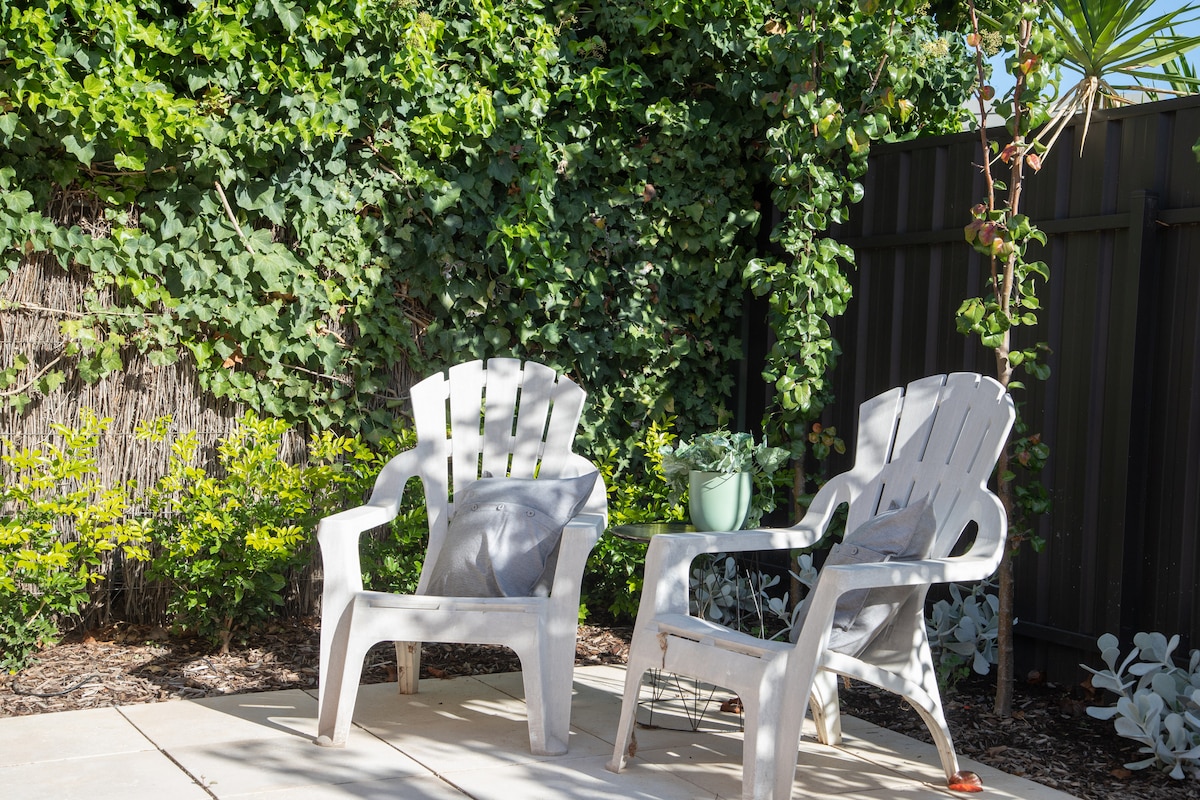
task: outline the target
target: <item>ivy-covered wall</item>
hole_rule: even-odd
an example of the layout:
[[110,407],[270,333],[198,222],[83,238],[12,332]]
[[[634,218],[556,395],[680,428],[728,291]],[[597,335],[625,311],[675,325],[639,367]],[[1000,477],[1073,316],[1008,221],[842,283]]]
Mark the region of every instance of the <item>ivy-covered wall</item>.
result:
[[[728,415],[745,291],[769,297],[776,344],[767,369],[785,423],[810,416],[824,399],[823,375],[837,351],[823,318],[845,307],[847,252],[821,236],[855,198],[870,141],[952,125],[968,81],[960,43],[945,37],[914,3],[743,0],[594,2],[533,0],[32,0],[0,9],[0,13],[0,327],[9,331],[40,315],[60,322],[54,342],[10,354],[0,366],[0,391],[16,411],[57,390],[71,370],[89,381],[120,371],[134,352],[164,365],[180,359],[194,363],[203,391],[274,416],[363,431],[386,425],[406,405],[396,366],[416,376],[464,358],[516,353],[545,361],[574,375],[591,393],[584,437],[592,448],[615,448],[643,423],[673,413],[683,431],[713,427]],[[85,286],[83,308],[62,309],[7,288],[40,272],[65,271]],[[771,192],[783,218],[768,253],[754,248]]]

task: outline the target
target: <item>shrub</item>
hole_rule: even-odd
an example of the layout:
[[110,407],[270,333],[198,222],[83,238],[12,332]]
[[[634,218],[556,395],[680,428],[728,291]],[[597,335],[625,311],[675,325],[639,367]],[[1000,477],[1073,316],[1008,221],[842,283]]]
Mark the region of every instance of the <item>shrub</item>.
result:
[[987,590],[996,588],[990,581],[982,581],[971,587],[969,593],[964,593],[964,587],[957,584],[949,584],[950,600],[940,600],[933,605],[927,624],[927,630],[936,665],[938,681],[943,688],[952,688],[972,672],[986,676],[997,660],[998,620],[999,598]]
[[[670,501],[668,485],[662,477],[660,448],[673,442],[676,436],[670,430],[675,418],[667,417],[661,422],[653,422],[640,431],[635,441],[632,457],[622,457],[620,448],[612,448],[599,461],[599,468],[606,482],[610,526],[635,523],[681,521],[683,509]],[[589,559],[582,589],[583,617],[603,609],[615,621],[632,621],[637,612],[643,580],[642,568],[647,545],[606,535],[600,538]]]
[[0,486],[0,668],[14,672],[26,665],[35,651],[59,639],[64,619],[78,614],[89,598],[88,587],[103,578],[100,570],[104,555],[119,548],[127,559],[147,559],[143,527],[125,519],[129,495],[127,483],[105,488],[98,479],[94,454],[100,436],[111,422],[84,409],[77,428],[52,423],[52,435],[37,448],[23,448],[4,438],[1,458],[3,482]]
[[[360,440],[326,433],[312,435],[306,466],[287,463],[281,457],[282,440],[289,427],[284,421],[261,419],[247,411],[236,429],[217,444],[217,467],[212,473],[196,464],[197,436],[191,431],[174,440],[168,471],[147,495],[147,506],[154,516],[147,521],[159,551],[152,564],[151,576],[166,579],[173,589],[167,608],[177,626],[208,636],[226,652],[234,632],[268,620],[284,603],[283,591],[290,574],[307,564],[311,557],[310,536],[321,516],[359,502],[378,469],[380,459]],[[165,436],[166,419],[139,427],[139,436],[156,440]]]
[[740,567],[736,558],[721,552],[699,557],[693,564],[689,581],[690,595],[690,611],[694,615],[733,629],[767,639],[787,638],[794,621],[795,609],[789,605],[788,592],[774,596],[768,591],[780,583],[780,576]]
[[1084,666],[1093,675],[1092,683],[1095,688],[1111,691],[1119,697],[1114,707],[1088,707],[1089,716],[1104,720],[1114,719],[1116,734],[1142,744],[1137,751],[1149,757],[1124,765],[1130,769],[1143,769],[1156,764],[1177,780],[1187,776],[1200,780],[1200,650],[1192,650],[1186,669],[1176,665],[1171,656],[1181,640],[1177,634],[1168,641],[1162,633],[1142,633],[1134,636],[1134,648],[1118,666],[1120,652],[1118,638],[1108,633],[1098,639],[1102,659],[1108,667],[1103,671]]

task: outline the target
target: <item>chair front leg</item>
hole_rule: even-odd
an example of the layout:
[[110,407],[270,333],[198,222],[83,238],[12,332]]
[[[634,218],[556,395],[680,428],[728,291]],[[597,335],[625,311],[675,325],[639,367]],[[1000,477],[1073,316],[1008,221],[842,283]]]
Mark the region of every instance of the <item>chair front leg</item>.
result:
[[[553,622],[548,625],[550,631],[543,636],[546,649],[542,676],[545,747],[547,754],[559,754],[567,752],[570,723],[577,635],[577,625],[566,626],[560,619],[557,625]],[[558,626],[569,627],[568,631],[555,631]]]
[[363,638],[348,637],[344,647],[338,650],[338,656],[327,666],[325,661],[321,665],[321,689],[318,712],[318,737],[315,743],[328,747],[344,747],[351,724],[365,657],[372,643]]
[[[740,690],[744,710],[743,759],[743,800],[788,800],[791,795],[799,738],[799,726],[790,724],[794,716],[803,719],[803,704],[798,709],[789,708],[784,700],[785,688],[786,658],[775,658],[765,666],[753,691]],[[789,731],[793,732],[789,744]]]
[[[520,660],[531,752],[535,755],[561,755],[567,752],[570,715],[570,688],[571,672],[567,671],[566,705],[556,698],[556,692],[561,694],[561,687],[554,686],[555,666],[551,662],[551,654],[547,651],[550,645],[545,635],[536,634],[532,636],[506,641],[506,645],[514,651]],[[558,679],[561,684],[563,670],[558,669]],[[573,651],[570,663],[573,667]]]
[[635,730],[636,719],[643,677],[648,666],[635,661],[631,652],[627,666],[620,717],[615,738],[613,756],[606,766],[609,771],[618,773],[624,769],[628,760],[636,755],[637,744]]
[[912,657],[905,677],[919,686],[923,695],[913,695],[904,697],[923,719],[938,750],[940,759],[948,781],[959,771],[959,765],[952,738],[945,715],[931,655],[927,639],[923,636]]

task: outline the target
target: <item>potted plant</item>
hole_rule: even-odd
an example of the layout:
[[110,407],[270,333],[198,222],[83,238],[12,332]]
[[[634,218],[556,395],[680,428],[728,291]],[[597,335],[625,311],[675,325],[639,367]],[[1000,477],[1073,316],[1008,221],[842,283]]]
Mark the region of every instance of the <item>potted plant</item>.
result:
[[771,509],[774,503],[774,486],[771,475],[790,457],[786,449],[769,446],[766,441],[756,444],[752,434],[720,430],[699,435],[675,446],[668,445],[660,448],[663,474],[672,490],[672,499],[677,500],[687,488],[692,524],[700,529],[710,531],[730,531],[740,529],[746,522],[752,527],[758,524],[764,512]]

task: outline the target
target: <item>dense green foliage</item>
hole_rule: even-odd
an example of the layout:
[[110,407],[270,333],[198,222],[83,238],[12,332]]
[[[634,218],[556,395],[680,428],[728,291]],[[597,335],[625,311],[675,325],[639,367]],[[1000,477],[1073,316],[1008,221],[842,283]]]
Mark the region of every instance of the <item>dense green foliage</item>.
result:
[[762,40],[762,57],[775,89],[755,95],[774,120],[767,134],[774,202],[784,217],[770,235],[786,255],[752,259],[744,272],[751,291],[770,298],[770,323],[775,336],[765,377],[775,384],[780,442],[791,442],[796,455],[803,451],[807,425],[830,399],[827,376],[841,351],[829,332],[828,318],[842,314],[852,293],[843,266],[854,262],[852,250],[828,237],[829,226],[844,221],[850,204],[860,201],[863,190],[858,180],[866,172],[870,143],[959,124],[959,109],[971,82],[959,37],[941,37],[915,4],[868,1],[852,5],[815,2],[790,2],[787,9],[797,14],[795,25],[776,20],[767,28],[776,34]]
[[[683,436],[720,427],[730,418],[746,292],[768,297],[773,343],[765,375],[776,401],[770,440],[802,454],[810,422],[828,399],[825,376],[838,354],[826,321],[846,308],[851,252],[826,236],[858,198],[870,142],[954,126],[969,80],[957,37],[944,37],[913,0],[754,0],[581,2],[536,0],[31,0],[0,8],[0,286],[32,262],[65,271],[87,289],[85,312],[0,298],[0,321],[50,315],[61,320],[61,338],[0,364],[0,398],[19,410],[60,387],[72,371],[87,383],[118,372],[135,351],[162,365],[186,358],[209,394],[239,400],[259,416],[387,440],[407,402],[396,375],[425,373],[465,358],[510,355],[535,358],[571,375],[590,391],[579,448],[606,466],[614,521],[674,515],[638,435],[671,417]],[[245,547],[246,537],[207,540],[188,562],[159,569],[175,581],[248,580],[251,615],[274,605],[315,511],[279,505],[263,549]],[[216,479],[179,455],[159,499],[178,529],[163,540],[186,556],[200,516],[232,514],[228,491],[260,498],[271,471]],[[383,586],[409,587],[419,567],[419,508],[387,535],[367,540],[365,569]],[[588,601],[629,613],[638,556],[627,547],[603,544]],[[218,611],[199,588],[190,603],[208,616],[191,624],[226,633],[239,611]],[[215,572],[217,561],[254,569],[279,554],[256,578]],[[401,556],[387,554],[387,538],[405,543]]]
[[[88,278],[94,290],[89,313],[66,324],[53,369],[21,358],[0,375],[0,385],[19,406],[60,384],[66,367],[91,380],[121,368],[122,353],[139,347],[160,364],[187,355],[213,395],[234,397],[266,415],[362,429],[386,423],[403,401],[389,380],[393,364],[408,363],[418,374],[468,355],[516,354],[536,357],[580,378],[591,393],[585,437],[612,444],[629,438],[632,424],[673,412],[686,432],[715,426],[731,392],[744,287],[770,296],[776,343],[769,372],[786,419],[814,414],[824,398],[822,378],[837,350],[822,319],[844,308],[849,288],[840,270],[851,254],[821,236],[857,196],[869,141],[951,121],[962,95],[956,40],[939,38],[911,3],[627,2],[381,2],[257,0],[188,3],[121,0],[37,0],[4,10],[0,66],[0,279],[36,252]],[[763,199],[754,194],[769,178],[785,217],[774,237],[786,253],[764,259],[754,243]]]
[[[4,274],[29,251],[44,251],[118,294],[118,308],[101,306],[64,330],[64,352],[88,378],[119,368],[118,346],[138,345],[162,363],[189,353],[208,391],[244,401],[264,414],[358,427],[380,405],[402,405],[387,382],[391,364],[408,361],[419,372],[466,355],[532,355],[581,377],[593,393],[589,428],[673,407],[701,425],[731,389],[728,362],[740,355],[735,326],[743,235],[757,220],[743,152],[752,120],[726,130],[744,111],[692,95],[690,84],[714,79],[696,41],[681,47],[667,83],[643,74],[632,40],[639,35],[625,11],[603,6],[586,20],[540,3],[329,3],[235,2],[182,10],[176,3],[50,2],[7,11],[0,132],[0,180],[5,191]],[[91,212],[98,236],[44,211],[73,203]],[[607,51],[607,26],[631,41],[618,54]],[[62,380],[56,369],[34,386],[46,391]]]

